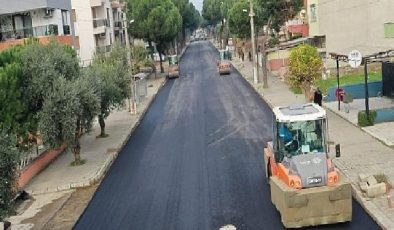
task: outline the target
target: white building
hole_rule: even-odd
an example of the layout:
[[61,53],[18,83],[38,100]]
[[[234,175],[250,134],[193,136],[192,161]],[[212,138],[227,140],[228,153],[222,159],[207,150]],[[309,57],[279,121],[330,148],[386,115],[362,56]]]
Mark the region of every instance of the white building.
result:
[[74,23],[76,40],[78,41],[79,45],[78,53],[81,60],[81,64],[84,66],[89,65],[96,52],[107,52],[111,49],[111,45],[114,43],[115,39],[119,39],[119,41],[124,42],[123,13],[122,11],[123,5],[117,1],[103,0],[71,0],[73,12],[73,19]]
[[0,0],[0,27],[0,50],[6,49],[13,45],[19,44],[23,44],[24,39],[34,37],[39,39],[43,43],[48,43],[50,34],[55,36],[60,43],[68,44],[74,47],[74,42],[72,34],[73,30],[70,18],[71,3],[67,1],[53,0],[46,0],[12,1]]
[[356,49],[360,51],[363,55],[367,55],[394,48],[394,13],[393,15],[394,4],[394,0],[381,0],[377,1],[363,0],[308,0],[307,11],[308,11],[309,27],[310,36],[325,36],[327,53],[333,52],[347,55],[351,50]]

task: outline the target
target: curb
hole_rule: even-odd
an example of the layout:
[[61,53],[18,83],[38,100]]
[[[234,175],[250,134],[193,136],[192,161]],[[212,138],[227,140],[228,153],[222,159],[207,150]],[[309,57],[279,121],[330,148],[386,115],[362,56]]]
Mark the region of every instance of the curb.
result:
[[[336,162],[337,168],[347,177],[350,182],[352,190],[352,195],[368,214],[382,229],[394,229],[394,225],[390,219],[386,217],[384,217],[384,213],[372,202],[368,201],[363,197],[361,192],[357,189],[357,185],[353,183],[350,176],[343,170],[341,165]],[[263,93],[261,93],[255,88],[253,83],[246,79],[244,75],[241,71],[237,65],[233,65],[236,70],[242,77],[260,97],[262,99],[268,104],[270,108],[274,107],[268,99],[264,98]],[[354,124],[333,111],[326,107],[324,108],[332,112],[341,118],[347,121],[353,125]],[[368,133],[368,131],[356,126],[361,130]]]

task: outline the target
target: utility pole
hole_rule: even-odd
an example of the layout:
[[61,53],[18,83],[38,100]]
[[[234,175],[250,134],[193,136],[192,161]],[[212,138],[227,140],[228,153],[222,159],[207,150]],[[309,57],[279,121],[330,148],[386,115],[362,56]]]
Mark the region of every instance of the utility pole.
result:
[[[136,114],[137,112],[136,100],[135,93],[135,81],[133,77],[132,70],[131,52],[129,39],[128,30],[128,24],[126,12],[127,12],[127,3],[126,5],[126,10],[124,18],[125,36],[126,47],[127,53],[128,71],[130,75],[131,82],[130,87],[129,109],[129,112],[133,113],[131,114]],[[131,23],[135,21],[133,20],[132,20]]]
[[256,85],[259,81],[257,73],[256,59],[256,45],[254,27],[254,17],[255,15],[253,9],[253,0],[249,0],[250,6],[250,11],[249,15],[251,19],[250,18],[251,30],[251,36],[252,46],[253,64],[253,76],[254,82]]

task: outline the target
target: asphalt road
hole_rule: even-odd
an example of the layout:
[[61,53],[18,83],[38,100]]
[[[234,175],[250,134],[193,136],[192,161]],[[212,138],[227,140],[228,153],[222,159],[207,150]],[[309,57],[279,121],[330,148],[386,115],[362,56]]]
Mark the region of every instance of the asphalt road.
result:
[[[84,213],[76,224],[75,229],[102,229],[173,230],[202,230],[217,229],[230,223],[238,229],[283,229],[279,214],[271,203],[265,176],[262,153],[265,142],[271,138],[272,113],[269,108],[235,71],[230,75],[219,77],[216,67],[217,52],[209,42],[198,42],[190,45],[181,62],[181,78],[170,81],[163,87],[143,120],[107,174]],[[351,223],[318,227],[322,229],[378,229],[377,225],[354,200],[353,205],[353,219]]]

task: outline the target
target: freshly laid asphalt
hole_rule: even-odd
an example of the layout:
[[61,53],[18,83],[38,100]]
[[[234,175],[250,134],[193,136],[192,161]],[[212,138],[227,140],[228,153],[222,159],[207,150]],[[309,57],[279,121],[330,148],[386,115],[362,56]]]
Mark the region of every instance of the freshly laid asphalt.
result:
[[[229,224],[233,225],[238,229],[283,229],[279,214],[271,203],[269,189],[265,181],[264,162],[262,152],[266,141],[272,139],[272,114],[270,108],[250,87],[234,69],[230,75],[219,77],[216,66],[217,52],[209,42],[197,42],[191,44],[181,60],[180,78],[168,81],[160,91],[144,118],[108,172],[85,211],[73,228],[83,230],[90,229],[183,230],[205,230],[216,229]],[[353,219],[351,223],[321,226],[318,229],[379,229],[375,223],[365,212],[356,201],[353,201]]]

